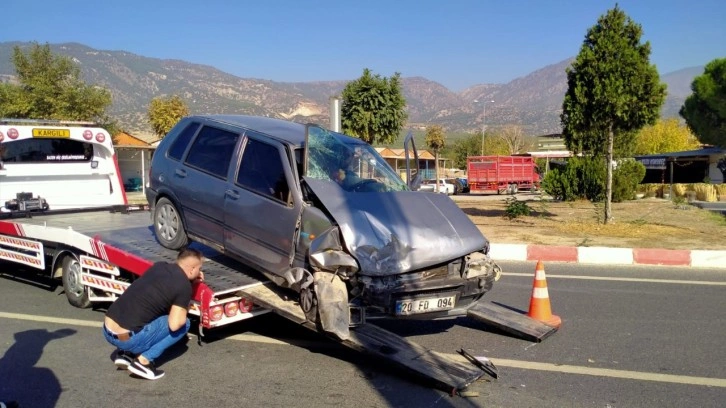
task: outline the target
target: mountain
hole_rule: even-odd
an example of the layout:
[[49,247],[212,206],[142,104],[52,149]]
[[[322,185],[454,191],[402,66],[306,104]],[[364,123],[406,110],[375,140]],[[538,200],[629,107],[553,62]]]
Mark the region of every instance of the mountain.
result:
[[[51,44],[51,49],[54,53],[67,56],[80,66],[84,81],[105,87],[111,91],[114,101],[109,113],[127,130],[133,132],[149,132],[146,116],[149,102],[156,96],[178,94],[186,101],[192,113],[237,113],[276,117],[305,122],[328,124],[329,96],[340,94],[347,81],[331,81],[296,83],[278,82],[265,79],[241,78],[224,72],[210,66],[190,63],[179,60],[166,60],[142,56],[123,51],[97,50],[78,43]],[[569,59],[542,68],[505,84],[478,84],[457,93],[436,82],[420,77],[402,77],[402,89],[406,99],[410,126],[421,127],[435,123],[453,131],[472,131],[481,128],[484,118],[488,128],[512,124],[520,124],[529,136],[560,132],[559,116],[563,97],[567,89],[565,69],[574,59]],[[664,116],[675,116],[690,90],[690,83],[695,76],[703,72],[703,67],[693,67],[663,75],[661,79],[669,85],[669,95],[663,110]],[[0,44],[0,81],[14,81],[14,68],[11,59],[13,46],[27,47],[30,43],[6,42]],[[483,105],[474,101],[496,101],[487,104],[485,118]]]
[[692,92],[690,86],[694,78],[704,73],[704,66],[686,68],[666,74],[661,76],[661,81],[667,85],[668,96],[662,110],[663,117],[679,117],[678,113],[685,100]]

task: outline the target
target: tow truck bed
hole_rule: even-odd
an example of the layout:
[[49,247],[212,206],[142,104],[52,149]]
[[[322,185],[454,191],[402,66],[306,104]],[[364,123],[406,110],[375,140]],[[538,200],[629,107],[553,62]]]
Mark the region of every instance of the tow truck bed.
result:
[[[127,214],[117,213],[89,213],[41,216],[27,219],[15,220],[24,224],[43,225],[48,227],[69,228],[87,235],[98,238],[106,244],[138,256],[152,262],[167,261],[175,261],[177,251],[167,249],[159,245],[149,224],[150,218],[148,212],[131,213]],[[261,284],[268,281],[263,275],[205,246],[194,244],[192,246],[202,251],[208,259],[204,264],[205,282],[209,288],[213,290],[215,294],[222,294],[238,290],[242,288]]]
[[[108,262],[127,263],[135,266],[137,274],[143,272],[142,266],[159,261],[174,261],[177,251],[165,249],[156,241],[153,231],[149,225],[150,218],[148,212],[128,213],[87,212],[83,213],[57,214],[11,220],[18,225],[0,224],[0,234],[5,233],[9,238],[18,237],[56,245],[55,252],[66,246],[76,246],[80,255],[93,257],[91,262]],[[350,338],[342,341],[328,336],[348,348],[388,361],[391,365],[417,375],[438,388],[450,392],[461,391],[486,373],[480,367],[435,352],[372,324],[364,324],[350,330]],[[315,325],[306,319],[298,303],[286,292],[254,270],[205,246],[192,244],[204,253],[208,260],[204,263],[205,284],[212,292],[213,303],[224,294],[229,299],[247,299],[262,308],[262,312],[272,311],[289,320],[317,332]],[[202,300],[195,305],[202,310],[210,306]],[[204,322],[205,314],[201,312],[200,317]],[[71,239],[65,236],[72,236],[74,244],[70,244]],[[73,234],[64,234],[69,228]],[[105,280],[113,284],[120,281]],[[253,312],[244,318],[258,314]]]

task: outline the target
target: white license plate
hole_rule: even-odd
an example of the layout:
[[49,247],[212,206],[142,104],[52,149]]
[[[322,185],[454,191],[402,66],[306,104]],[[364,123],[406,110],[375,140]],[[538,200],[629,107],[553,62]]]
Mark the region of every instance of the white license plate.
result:
[[456,295],[449,295],[451,296],[434,297],[430,298],[410,299],[398,300],[396,303],[396,315],[407,315],[454,309]]

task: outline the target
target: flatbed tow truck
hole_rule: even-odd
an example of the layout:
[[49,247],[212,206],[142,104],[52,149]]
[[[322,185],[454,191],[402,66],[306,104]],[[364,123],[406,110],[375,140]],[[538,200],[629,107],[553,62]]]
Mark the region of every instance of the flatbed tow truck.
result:
[[[0,259],[34,268],[61,280],[68,300],[75,307],[86,308],[97,302],[112,302],[156,261],[174,261],[177,252],[163,248],[155,239],[148,211],[128,211],[124,208],[114,207],[109,210],[55,213],[51,211],[30,217],[30,213],[19,213],[25,218],[0,218]],[[190,314],[199,318],[199,341],[206,331],[272,311],[295,323],[318,332],[316,326],[305,317],[294,293],[285,291],[254,270],[207,247],[193,243],[207,258],[204,265],[205,281],[195,285]],[[390,365],[415,374],[429,385],[456,394],[484,375],[497,376],[496,367],[489,362],[483,363],[461,349],[464,361],[435,352],[370,323],[363,323],[351,328],[349,340],[340,340],[330,335],[326,336],[349,348],[381,359]],[[528,317],[482,300],[468,311],[468,316],[530,341],[541,341],[557,330]]]

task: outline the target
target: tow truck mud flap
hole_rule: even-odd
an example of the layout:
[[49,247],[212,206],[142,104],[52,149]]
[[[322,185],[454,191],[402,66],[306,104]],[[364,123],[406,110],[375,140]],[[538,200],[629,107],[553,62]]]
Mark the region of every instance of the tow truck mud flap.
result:
[[535,342],[540,342],[558,330],[523,314],[495,304],[491,302],[480,302],[467,311],[467,316],[474,319],[488,324],[522,339]]
[[[449,392],[462,390],[485,374],[483,370],[470,363],[463,362],[435,352],[379,327],[368,323],[350,329],[350,337],[346,340],[342,341],[331,336],[328,337],[351,349],[387,360],[398,368],[414,374],[420,378],[426,380],[437,388]],[[276,313],[311,330],[317,331],[315,325],[307,320],[300,306],[293,300],[287,299],[278,287],[271,283],[263,284],[241,290],[242,294],[257,304],[271,309]]]

